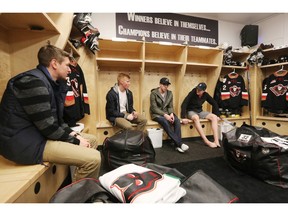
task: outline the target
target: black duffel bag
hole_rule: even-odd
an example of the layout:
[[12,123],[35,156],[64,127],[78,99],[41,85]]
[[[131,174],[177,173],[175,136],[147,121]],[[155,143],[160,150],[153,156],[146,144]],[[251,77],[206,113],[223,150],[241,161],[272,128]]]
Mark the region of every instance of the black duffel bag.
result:
[[288,188],[288,136],[280,135],[262,127],[256,127],[244,124],[240,127],[237,127],[223,134],[223,140],[222,142],[224,150],[224,156],[226,160],[232,167],[249,174],[270,184],[284,188]]
[[178,202],[179,203],[231,203],[238,202],[239,198],[227,189],[218,183],[204,172],[203,170],[198,170],[190,176],[188,177],[182,182],[181,187],[185,189],[186,191],[186,195],[181,198]]
[[133,163],[142,166],[155,161],[155,151],[152,144],[151,140],[148,135],[141,131],[135,130],[124,130],[110,137],[109,137],[104,140],[102,152],[104,157],[105,165],[111,170],[119,167],[126,164]]
[[98,179],[90,178],[83,178],[64,187],[57,191],[51,198],[49,202],[52,203],[119,203],[119,202],[116,197],[102,187]]

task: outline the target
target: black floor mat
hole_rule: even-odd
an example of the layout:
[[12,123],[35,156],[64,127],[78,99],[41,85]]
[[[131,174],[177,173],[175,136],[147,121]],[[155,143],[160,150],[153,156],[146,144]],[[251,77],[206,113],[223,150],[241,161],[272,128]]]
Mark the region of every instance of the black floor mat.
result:
[[216,157],[212,158],[194,161],[177,163],[171,164],[167,164],[168,167],[175,168],[186,176],[188,176],[200,169],[202,170],[213,179],[238,197],[240,203],[288,203],[288,189],[285,189],[272,185],[248,175],[242,172],[236,171],[230,167],[223,157]]

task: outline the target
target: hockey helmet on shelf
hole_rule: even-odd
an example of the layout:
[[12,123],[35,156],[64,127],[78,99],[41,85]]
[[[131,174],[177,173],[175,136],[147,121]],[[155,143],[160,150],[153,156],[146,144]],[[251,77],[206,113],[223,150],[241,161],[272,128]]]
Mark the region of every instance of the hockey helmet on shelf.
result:
[[276,59],[270,59],[269,62],[269,64],[274,64],[278,63],[278,60]]
[[271,43],[269,44],[265,44],[261,43],[259,47],[263,50],[269,49],[274,47],[275,46]]
[[278,61],[279,63],[286,62],[288,61],[288,56],[286,55],[282,55],[278,57]]
[[269,59],[266,57],[264,57],[262,61],[262,64],[260,65],[268,65],[269,63]]

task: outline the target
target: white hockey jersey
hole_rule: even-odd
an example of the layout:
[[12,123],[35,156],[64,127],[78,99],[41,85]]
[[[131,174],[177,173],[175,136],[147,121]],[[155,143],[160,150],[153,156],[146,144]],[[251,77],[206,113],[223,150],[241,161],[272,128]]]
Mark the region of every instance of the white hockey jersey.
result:
[[175,203],[182,197],[186,194],[186,190],[180,187],[180,179],[174,176],[163,174],[163,175],[153,170],[133,164],[128,164],[122,166],[107,173],[99,177],[100,182],[103,187],[117,197],[120,202],[127,203]]

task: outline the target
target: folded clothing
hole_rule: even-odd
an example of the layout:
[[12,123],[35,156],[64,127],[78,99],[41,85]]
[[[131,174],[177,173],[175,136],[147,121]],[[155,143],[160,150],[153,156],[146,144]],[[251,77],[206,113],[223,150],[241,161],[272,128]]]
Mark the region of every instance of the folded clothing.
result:
[[116,197],[120,202],[127,203],[175,203],[182,197],[186,194],[186,190],[180,187],[180,183],[181,183],[179,178],[168,174],[162,174],[151,169],[143,167],[133,164],[126,164],[103,175],[98,178],[102,186]]

